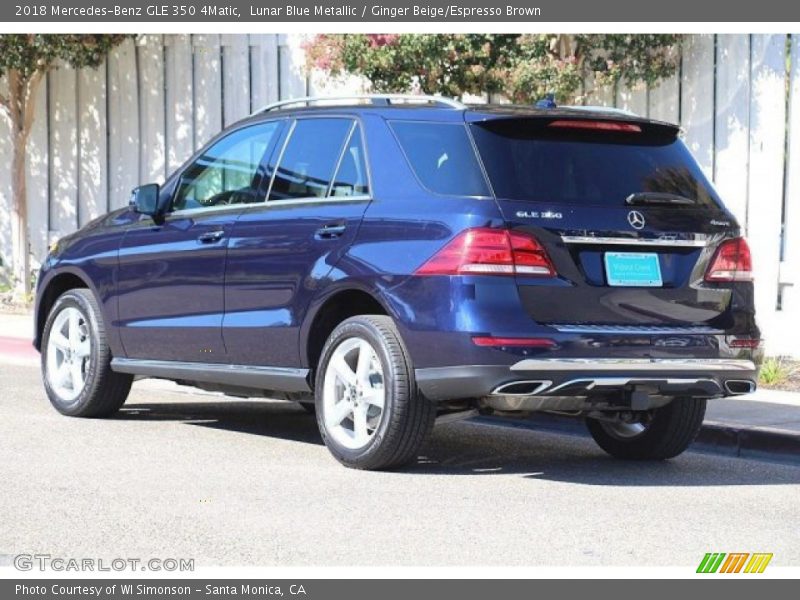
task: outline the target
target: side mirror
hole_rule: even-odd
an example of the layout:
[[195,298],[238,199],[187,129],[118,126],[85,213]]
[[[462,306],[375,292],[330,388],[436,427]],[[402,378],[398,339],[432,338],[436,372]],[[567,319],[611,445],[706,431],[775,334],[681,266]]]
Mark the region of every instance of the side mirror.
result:
[[156,216],[158,211],[158,205],[160,188],[158,184],[144,184],[132,190],[131,194],[130,205],[135,212],[151,216]]

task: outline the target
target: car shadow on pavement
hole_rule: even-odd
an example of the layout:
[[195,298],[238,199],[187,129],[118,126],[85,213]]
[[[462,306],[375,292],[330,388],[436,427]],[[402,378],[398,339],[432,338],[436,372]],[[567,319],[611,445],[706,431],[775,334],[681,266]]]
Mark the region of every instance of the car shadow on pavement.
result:
[[189,424],[216,429],[264,436],[292,441],[321,445],[322,441],[314,417],[297,404],[289,402],[235,401],[214,402],[148,403],[125,405],[115,417],[117,419],[143,421],[179,421]]
[[625,461],[614,459],[603,452],[588,435],[577,434],[468,421],[438,427],[423,447],[418,464],[409,468],[408,472],[437,474],[470,475],[480,474],[517,475],[530,479],[600,486],[639,486],[690,487],[800,484],[800,469],[785,464],[753,462],[733,457],[690,451],[674,459],[663,461]]
[[[503,424],[470,420],[437,426],[421,449],[417,462],[396,472],[401,475],[442,475],[465,476],[510,475],[531,479],[600,486],[686,486],[779,485],[800,483],[800,469],[769,463],[767,468],[758,468],[759,463],[751,462],[745,467],[745,460],[691,451],[673,460],[656,462],[632,462],[616,460],[608,456],[588,437]],[[315,418],[295,403],[268,401],[225,401],[217,402],[143,403],[125,405],[115,419],[136,421],[177,421],[196,426],[317,445],[322,445]]]

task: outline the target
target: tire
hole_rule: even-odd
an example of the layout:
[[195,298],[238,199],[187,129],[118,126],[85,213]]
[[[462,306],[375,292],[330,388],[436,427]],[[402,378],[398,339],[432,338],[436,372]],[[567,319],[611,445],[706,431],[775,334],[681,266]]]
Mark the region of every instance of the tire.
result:
[[[335,458],[346,467],[368,470],[383,470],[402,466],[416,458],[418,450],[433,426],[436,412],[435,405],[418,393],[411,360],[393,321],[388,316],[364,315],[346,319],[333,331],[323,348],[317,372],[315,389],[317,422],[324,442]],[[350,368],[344,379],[339,375],[345,367]],[[363,354],[367,367],[359,369]],[[356,383],[348,385],[345,380]]]
[[316,408],[315,404],[307,402],[303,402],[299,403],[299,405],[307,414],[311,415],[315,415],[316,413]]
[[586,420],[588,430],[599,446],[609,454],[619,459],[644,460],[662,460],[675,457],[684,452],[695,439],[701,428],[706,408],[706,399],[675,398],[668,405],[652,410],[652,417],[638,434],[632,429],[625,429],[601,420],[591,419]]
[[[110,369],[111,355],[101,311],[96,300],[88,289],[73,289],[61,295],[54,304],[48,315],[43,334],[41,357],[41,365],[45,390],[52,405],[61,413],[69,416],[93,418],[107,417],[117,412],[127,399],[133,379],[131,375],[115,373]],[[77,342],[73,344],[73,322],[78,330]],[[83,380],[82,387],[74,382],[82,376]],[[65,380],[69,371],[69,385]]]

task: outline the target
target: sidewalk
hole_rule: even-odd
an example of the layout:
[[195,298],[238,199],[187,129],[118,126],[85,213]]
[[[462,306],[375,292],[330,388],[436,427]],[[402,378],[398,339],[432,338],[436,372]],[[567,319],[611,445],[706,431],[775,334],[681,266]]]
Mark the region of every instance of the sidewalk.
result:
[[0,313],[0,363],[7,363],[19,365],[39,364],[39,354],[32,345],[33,329],[33,319],[32,315]]
[[711,450],[752,458],[769,457],[786,460],[800,464],[800,393],[766,389],[761,389],[752,394],[729,399],[709,401],[705,421],[697,442]]
[[[800,463],[800,393],[761,389],[753,394],[732,398],[709,401],[705,422],[697,441],[698,449],[736,456],[776,459]],[[0,362],[38,366],[39,355],[31,344],[33,326],[31,315],[0,314]],[[545,414],[536,414],[521,422],[517,420],[505,420],[518,426],[552,429],[572,433],[585,433],[585,429],[579,420]],[[168,382],[151,381],[145,385],[170,386]]]

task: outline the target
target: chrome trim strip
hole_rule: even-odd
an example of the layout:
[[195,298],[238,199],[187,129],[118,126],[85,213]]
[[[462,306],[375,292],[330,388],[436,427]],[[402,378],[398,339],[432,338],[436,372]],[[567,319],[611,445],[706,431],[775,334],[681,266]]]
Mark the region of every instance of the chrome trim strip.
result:
[[597,236],[578,236],[562,235],[561,238],[563,242],[570,244],[591,244],[614,245],[648,246],[667,247],[706,247],[709,243],[709,239],[705,238],[688,240],[684,239],[673,240],[665,239],[653,239]]
[[227,211],[234,212],[242,211],[251,208],[264,206],[265,202],[261,202],[234,204],[230,204],[215,206],[201,207],[197,207],[181,209],[164,213],[164,217],[167,219],[174,217],[189,217],[200,214],[204,215],[209,214],[223,213]]
[[[642,378],[632,377],[601,377],[599,378],[587,378],[573,379],[565,382],[549,390],[547,394],[552,394],[562,389],[578,384],[586,384],[584,389],[588,391],[598,387],[618,387],[627,385],[638,381],[642,381]],[[679,378],[667,378],[663,380],[667,385],[689,385],[702,383],[705,384],[711,384],[722,392],[722,390],[717,382],[711,379]]]
[[120,358],[114,358],[111,363],[112,371],[158,378],[232,385],[255,389],[286,392],[307,392],[312,391],[307,381],[309,369],[295,368],[273,367],[190,362]]
[[370,201],[373,199],[371,195],[357,195],[359,196],[313,197],[296,198],[229,205],[210,207],[203,207],[187,209],[183,209],[171,212],[165,214],[165,218],[178,217],[190,217],[196,215],[214,214],[227,211],[236,212],[237,209],[243,213],[258,209],[305,204],[313,204],[355,202],[361,202]]
[[724,334],[725,331],[702,326],[690,326],[686,327],[674,326],[648,326],[626,325],[602,325],[580,324],[545,324],[553,328],[562,333],[590,333],[613,334],[634,334],[651,335],[668,334],[672,335],[691,334],[702,334],[717,335]]
[[644,371],[678,371],[682,370],[697,371],[754,371],[756,367],[753,361],[744,359],[670,359],[664,358],[642,359],[626,359],[604,358],[597,359],[585,358],[563,358],[559,359],[524,359],[509,367],[513,371],[616,371],[622,373]]
[[371,195],[359,195],[357,196],[319,197],[292,198],[290,199],[272,200],[259,205],[266,208],[291,205],[302,204],[339,203],[354,201],[372,201]]

